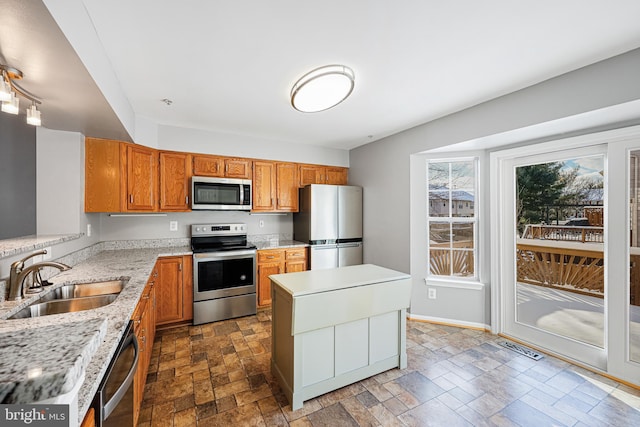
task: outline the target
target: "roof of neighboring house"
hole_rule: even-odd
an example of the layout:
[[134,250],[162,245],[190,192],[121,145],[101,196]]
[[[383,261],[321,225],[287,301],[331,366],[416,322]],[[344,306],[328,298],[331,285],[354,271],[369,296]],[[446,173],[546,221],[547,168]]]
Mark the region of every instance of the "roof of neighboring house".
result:
[[[474,198],[473,194],[466,191],[459,190],[455,190],[451,192],[451,197],[453,201],[463,201],[474,202]],[[433,191],[431,188],[432,191],[429,192],[429,200],[449,200],[449,190],[445,189]]]

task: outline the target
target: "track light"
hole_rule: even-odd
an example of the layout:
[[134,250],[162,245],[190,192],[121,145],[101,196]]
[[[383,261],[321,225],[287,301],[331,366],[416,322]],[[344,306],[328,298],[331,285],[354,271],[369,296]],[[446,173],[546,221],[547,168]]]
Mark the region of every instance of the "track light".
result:
[[37,108],[35,102],[33,102],[31,106],[27,109],[27,123],[34,126],[40,126],[41,124],[41,113]]
[[1,111],[11,114],[19,114],[19,95],[32,102],[30,106],[26,111],[27,123],[34,126],[41,126],[41,113],[37,108],[36,104],[42,104],[39,99],[18,85],[15,81],[23,78],[23,73],[17,69],[4,64],[0,64],[1,77],[0,82],[0,101],[2,102]]

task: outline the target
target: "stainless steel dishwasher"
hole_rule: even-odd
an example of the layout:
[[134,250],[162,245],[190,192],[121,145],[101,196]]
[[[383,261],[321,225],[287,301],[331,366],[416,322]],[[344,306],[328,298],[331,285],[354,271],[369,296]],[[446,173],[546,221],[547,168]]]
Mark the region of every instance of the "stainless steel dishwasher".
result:
[[97,391],[92,404],[95,411],[96,426],[133,426],[134,410],[133,381],[138,363],[139,349],[138,344],[133,328],[133,322],[130,321],[124,335]]

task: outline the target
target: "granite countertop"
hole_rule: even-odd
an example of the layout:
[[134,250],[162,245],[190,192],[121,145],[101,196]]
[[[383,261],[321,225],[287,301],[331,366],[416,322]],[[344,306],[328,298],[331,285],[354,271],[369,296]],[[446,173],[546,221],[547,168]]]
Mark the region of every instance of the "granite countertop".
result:
[[[84,382],[80,389],[78,397],[78,412],[81,420],[85,414],[123,335],[148,279],[159,256],[191,255],[190,247],[171,247],[162,248],[114,250],[105,250],[48,280],[54,284],[42,294],[19,301],[7,301],[0,303],[0,335],[11,332],[29,354],[22,356],[24,362],[29,363],[39,350],[35,344],[41,332],[50,328],[64,328],[64,333],[58,334],[54,346],[48,353],[47,363],[52,366],[69,358],[66,349],[68,345],[78,345],[72,341],[74,337],[86,333],[85,326],[105,322],[105,331],[101,336],[101,343],[92,355],[86,350],[81,357],[87,359]],[[106,280],[125,280],[126,284],[114,302],[106,306],[91,310],[32,318],[9,320],[10,316],[41,297],[44,293],[67,284],[101,281]],[[53,396],[57,387],[63,393],[61,382],[65,383],[69,377],[60,374],[57,381],[45,385],[50,391],[41,391]],[[12,373],[0,371],[0,383],[8,383],[12,381]],[[20,397],[14,397],[14,402],[25,403],[32,401],[31,396],[27,393]]]
[[[102,319],[93,319],[89,321],[66,323],[46,326],[36,330],[19,330],[0,334],[0,358],[3,362],[0,366],[0,402],[4,404],[41,401],[70,392],[82,377],[91,357],[99,347],[106,334],[107,322]],[[64,340],[59,339],[64,336]]]
[[256,246],[258,250],[275,249],[281,249],[299,247],[306,247],[310,244],[298,241],[292,240],[282,240],[274,239],[273,241],[269,241],[253,242]]
[[292,296],[297,297],[321,292],[325,292],[377,283],[401,280],[411,278],[408,274],[371,264],[362,264],[330,269],[312,270],[283,274],[271,275],[270,279]]

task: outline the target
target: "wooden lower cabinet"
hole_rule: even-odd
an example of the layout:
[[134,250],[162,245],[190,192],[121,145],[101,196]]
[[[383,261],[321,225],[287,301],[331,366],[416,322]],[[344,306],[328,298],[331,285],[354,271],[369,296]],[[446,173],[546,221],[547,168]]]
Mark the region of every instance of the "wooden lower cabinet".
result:
[[163,325],[186,322],[193,320],[193,301],[192,258],[189,254],[184,256],[163,257],[158,259],[156,266],[158,273],[156,288],[156,325]]
[[303,271],[308,270],[307,257],[307,247],[299,248],[276,249],[258,250],[257,272],[258,283],[257,284],[257,303],[258,307],[265,307],[271,305],[271,284],[269,276],[275,274]]
[[139,354],[137,370],[134,377],[133,389],[134,393],[134,426],[137,425],[141,405],[143,398],[145,385],[152,352],[155,335],[155,284],[156,276],[152,273],[132,317],[134,324],[134,332],[138,341]]
[[89,408],[80,426],[81,427],[96,427],[95,410],[94,408]]

